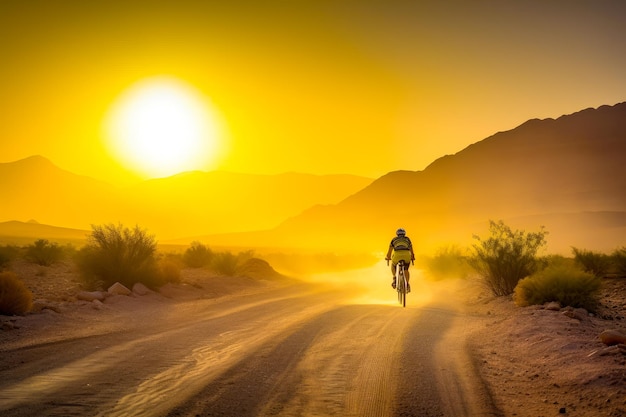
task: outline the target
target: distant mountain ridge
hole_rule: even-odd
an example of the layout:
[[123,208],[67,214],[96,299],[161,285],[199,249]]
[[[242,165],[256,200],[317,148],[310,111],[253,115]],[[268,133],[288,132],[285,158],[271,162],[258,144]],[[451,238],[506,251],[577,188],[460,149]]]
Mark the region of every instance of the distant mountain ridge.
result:
[[186,172],[171,177],[150,180],[128,187],[118,187],[61,169],[42,156],[35,156],[9,163],[0,163],[0,188],[6,196],[0,208],[0,221],[35,219],[41,223],[88,230],[91,224],[112,223],[120,222],[128,226],[140,225],[161,238],[173,238],[205,233],[221,233],[272,228],[313,205],[336,203],[370,183],[373,179],[350,175],[317,175],[293,173],[270,175],[238,174],[225,172]]
[[511,130],[497,133],[458,152],[438,159],[422,171],[402,171],[390,172],[336,205],[315,207],[284,223],[272,232],[278,244],[288,246],[296,238],[320,244],[326,239],[334,245],[345,248],[356,247],[385,250],[388,240],[398,226],[406,227],[418,245],[431,248],[453,242],[470,243],[472,235],[485,232],[488,220],[506,219],[511,225],[528,230],[537,230],[543,224],[550,233],[548,240],[554,249],[565,252],[572,246],[606,249],[614,249],[616,245],[626,245],[626,109],[626,103],[582,111],[556,119],[530,120]]

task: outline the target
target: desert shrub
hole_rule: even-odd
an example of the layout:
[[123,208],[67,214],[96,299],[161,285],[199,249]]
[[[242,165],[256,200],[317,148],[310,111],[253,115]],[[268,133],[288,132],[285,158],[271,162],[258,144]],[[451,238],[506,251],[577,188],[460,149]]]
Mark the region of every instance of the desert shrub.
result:
[[62,248],[63,256],[66,258],[70,259],[74,257],[77,252],[77,248],[72,244],[71,243],[67,243],[60,248]]
[[56,243],[52,243],[45,239],[39,239],[32,244],[27,246],[25,258],[41,266],[49,266],[56,262],[60,261],[64,255],[64,249]]
[[611,257],[605,254],[577,248],[573,247],[572,249],[576,263],[582,267],[584,271],[591,273],[599,277],[605,276],[609,271],[611,267]]
[[420,267],[424,269],[425,275],[429,278],[434,280],[456,278],[466,278],[469,274],[469,266],[466,257],[461,248],[454,246],[449,246],[438,249],[432,257],[422,257],[419,259]]
[[487,287],[497,296],[512,294],[518,282],[536,271],[540,265],[540,260],[537,256],[538,250],[546,244],[545,237],[547,233],[543,228],[538,232],[532,233],[516,230],[514,231],[502,221],[497,222],[489,220],[490,237],[483,239],[475,235],[473,236],[479,242],[473,245],[474,254],[468,258],[468,262],[482,278]]
[[615,273],[622,276],[626,276],[626,246],[621,248],[617,249],[611,254],[611,262],[613,266]]
[[552,254],[540,258],[539,262],[542,267],[553,266],[562,266],[575,267],[576,265],[574,259],[563,256],[563,255]]
[[214,255],[212,251],[206,246],[199,242],[195,241],[192,242],[190,247],[186,249],[183,255],[183,260],[186,265],[193,268],[198,268],[206,266],[210,264],[212,259]]
[[514,300],[518,306],[540,305],[552,301],[557,301],[563,306],[581,307],[592,310],[596,307],[601,287],[601,279],[593,274],[572,266],[560,265],[552,265],[520,281],[515,289]]
[[31,292],[18,277],[15,273],[8,271],[0,272],[0,314],[7,315],[22,315],[29,311],[32,305],[32,299],[33,297]]
[[4,268],[10,264],[13,260],[17,258],[19,251],[17,247],[9,245],[0,246],[0,269]]
[[154,288],[159,286],[162,277],[158,271],[155,254],[157,244],[153,236],[137,226],[133,230],[119,225],[108,224],[100,226],[93,226],[86,245],[77,253],[76,261],[81,277],[87,286],[94,289],[99,287],[106,288],[118,281],[129,288],[138,282]]
[[176,256],[171,256],[167,255],[160,258],[157,264],[157,268],[159,275],[159,280],[161,284],[170,283],[181,283],[181,271],[182,267],[181,262]]
[[233,276],[236,274],[239,263],[239,257],[235,255],[230,252],[220,252],[215,254],[212,260],[211,265],[211,269],[218,273],[222,275],[229,276]]
[[230,252],[219,252],[221,253],[216,253],[212,260],[211,264],[211,268],[216,272],[223,275],[230,276],[234,276],[237,270],[238,262],[238,257]]
[[236,255],[230,252],[220,252],[214,253],[210,266],[211,269],[219,274],[227,276],[234,276],[238,273],[241,266],[254,257],[254,251],[250,250],[241,252]]

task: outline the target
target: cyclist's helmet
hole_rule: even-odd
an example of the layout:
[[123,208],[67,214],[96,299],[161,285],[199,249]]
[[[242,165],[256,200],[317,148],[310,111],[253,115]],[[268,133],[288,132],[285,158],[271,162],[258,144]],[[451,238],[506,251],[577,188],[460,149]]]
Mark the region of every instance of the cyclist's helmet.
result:
[[405,236],[406,234],[406,233],[405,229],[401,228],[399,228],[398,230],[397,228],[396,235],[399,236]]

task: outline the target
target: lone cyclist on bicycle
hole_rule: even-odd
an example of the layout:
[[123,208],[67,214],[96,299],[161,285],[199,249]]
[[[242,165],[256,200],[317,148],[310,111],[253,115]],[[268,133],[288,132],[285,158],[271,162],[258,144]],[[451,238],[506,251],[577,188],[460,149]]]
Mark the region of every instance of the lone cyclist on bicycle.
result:
[[[396,277],[395,272],[396,266],[400,260],[404,260],[404,267],[406,279],[408,284],[410,278],[409,269],[409,265],[415,258],[411,240],[406,234],[405,229],[399,228],[396,232],[396,236],[392,239],[385,259],[388,261],[392,260],[391,271],[393,276],[392,287],[396,289]],[[410,284],[407,287],[407,292],[410,292]]]

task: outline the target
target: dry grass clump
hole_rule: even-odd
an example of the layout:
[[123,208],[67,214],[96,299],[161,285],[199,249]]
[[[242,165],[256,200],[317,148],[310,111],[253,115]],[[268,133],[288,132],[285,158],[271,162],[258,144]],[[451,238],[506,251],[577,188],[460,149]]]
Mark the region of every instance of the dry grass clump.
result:
[[579,307],[594,310],[597,305],[601,287],[601,279],[593,274],[568,265],[559,264],[549,266],[543,270],[536,273],[531,276],[521,280],[515,288],[514,301],[518,306],[541,305],[545,303],[554,301],[558,302],[563,306]]
[[0,314],[7,315],[23,315],[31,309],[33,296],[31,292],[18,277],[15,273],[8,271],[0,272]]

